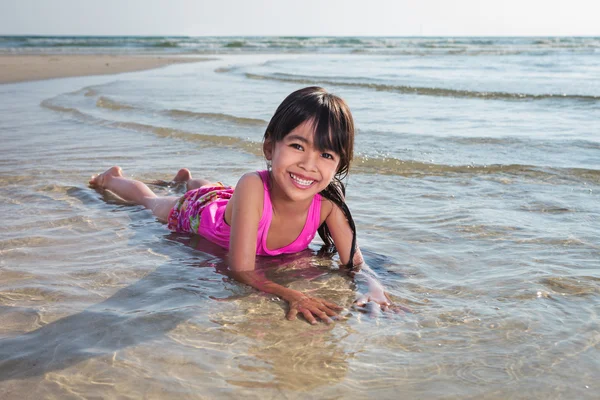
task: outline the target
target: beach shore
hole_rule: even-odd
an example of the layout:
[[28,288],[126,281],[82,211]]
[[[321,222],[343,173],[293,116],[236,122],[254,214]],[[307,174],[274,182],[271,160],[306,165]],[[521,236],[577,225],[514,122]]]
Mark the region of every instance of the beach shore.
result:
[[[95,59],[101,74],[0,85],[0,300],[0,399],[47,398],[175,398],[228,400],[232,398],[397,398],[399,393],[416,398],[570,398],[597,400],[600,340],[600,230],[600,79],[596,38],[413,38],[275,38],[149,37],[10,37],[1,45],[16,58],[0,57],[0,77],[7,78],[9,60],[44,69],[48,63],[62,76],[79,63]],[[271,281],[345,307],[335,324],[308,325],[301,315],[294,322],[286,319],[287,304],[227,277],[228,260],[225,250],[198,236],[172,233],[150,211],[88,186],[89,177],[118,164],[127,176],[146,183],[159,196],[183,196],[186,185],[165,184],[184,166],[195,176],[234,185],[244,174],[266,168],[261,146],[264,131],[279,103],[295,89],[318,83],[345,99],[354,115],[356,131],[354,157],[347,183],[347,205],[352,212],[365,265],[373,267],[393,302],[411,307],[412,313],[387,313],[369,305],[370,315],[355,308],[355,300],[369,291],[364,279],[350,280],[336,256],[323,248],[317,238],[306,251],[278,257],[257,257],[258,272]],[[115,55],[78,56],[96,51]],[[119,58],[129,69],[116,69]],[[136,64],[146,57],[156,63]]]
[[150,69],[178,63],[197,62],[207,58],[187,58],[172,56],[148,56],[126,55],[0,55],[0,84],[68,77],[113,74]]

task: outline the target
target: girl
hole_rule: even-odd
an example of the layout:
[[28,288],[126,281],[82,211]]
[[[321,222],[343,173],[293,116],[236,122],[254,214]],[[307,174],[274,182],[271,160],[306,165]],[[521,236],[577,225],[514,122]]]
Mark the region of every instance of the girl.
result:
[[333,303],[279,285],[254,272],[256,255],[273,255],[298,252],[307,248],[317,231],[327,246],[335,245],[341,261],[353,277],[365,277],[370,291],[355,302],[359,307],[373,301],[384,310],[394,306],[371,270],[364,263],[356,242],[355,225],[344,199],[345,189],[341,180],[347,175],[353,155],[354,125],[350,110],[342,99],[318,87],[308,87],[290,94],[277,109],[266,130],[263,142],[263,150],[269,169],[243,175],[234,188],[192,177],[187,169],[180,170],[174,180],[187,183],[187,193],[181,198],[156,196],[144,183],[124,178],[119,167],[113,167],[90,180],[90,185],[112,191],[122,198],[148,208],[173,231],[199,234],[211,241],[229,250],[229,269],[233,277],[262,291],[276,295],[289,303],[288,319],[295,319],[299,312],[313,325],[319,320],[328,323],[342,309]]

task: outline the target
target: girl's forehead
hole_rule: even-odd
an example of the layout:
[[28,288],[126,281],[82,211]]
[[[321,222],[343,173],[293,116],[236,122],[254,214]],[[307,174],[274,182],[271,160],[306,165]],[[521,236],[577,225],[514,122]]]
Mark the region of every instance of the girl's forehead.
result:
[[287,134],[286,138],[290,136],[299,136],[303,137],[312,142],[316,133],[316,127],[312,121],[305,121],[299,125],[294,129]]
[[294,130],[301,130],[312,134],[316,131],[317,127],[317,122],[313,119],[308,119],[298,125]]

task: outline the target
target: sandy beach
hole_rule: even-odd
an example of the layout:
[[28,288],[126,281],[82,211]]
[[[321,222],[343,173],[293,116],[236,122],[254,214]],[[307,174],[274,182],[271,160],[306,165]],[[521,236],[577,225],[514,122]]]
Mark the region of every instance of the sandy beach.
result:
[[[1,79],[70,77],[0,85],[0,276],[0,400],[43,399],[205,399],[260,398],[313,399],[415,398],[558,399],[597,399],[600,370],[600,230],[600,91],[599,38],[330,38],[235,38],[9,37],[0,48]],[[413,313],[367,313],[353,305],[367,290],[363,280],[350,280],[336,256],[322,251],[318,239],[305,251],[285,257],[258,257],[259,270],[276,283],[332,301],[346,309],[335,323],[314,325],[285,319],[288,304],[223,275],[228,265],[225,251],[196,235],[173,234],[146,209],[125,203],[109,192],[88,187],[89,177],[117,164],[126,176],[148,183],[157,195],[182,196],[185,185],[166,184],[182,166],[190,169],[194,176],[233,185],[246,173],[267,167],[261,151],[262,137],[275,109],[291,91],[315,83],[343,97],[353,112],[357,129],[354,158],[347,184],[347,202],[356,223],[361,251],[394,302],[411,307]]]
[[0,55],[0,83],[9,83],[79,76],[115,74],[150,69],[173,64],[202,61],[207,58],[186,58],[170,56],[107,55]]

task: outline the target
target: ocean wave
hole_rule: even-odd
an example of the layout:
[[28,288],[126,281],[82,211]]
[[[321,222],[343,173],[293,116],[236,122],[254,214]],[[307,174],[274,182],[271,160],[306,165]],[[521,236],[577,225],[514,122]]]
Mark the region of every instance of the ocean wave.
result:
[[46,99],[41,102],[40,105],[45,108],[51,109],[51,110],[64,113],[69,113],[78,118],[82,120],[87,120],[89,117],[94,118],[74,108],[70,107],[63,106],[53,103],[52,99]]
[[[470,175],[480,176],[485,175],[518,176],[541,181],[559,183],[564,180],[571,182],[576,181],[584,183],[600,184],[600,170],[580,168],[553,168],[519,164],[469,165],[452,165],[428,163],[411,160],[404,160],[392,157],[374,157],[364,154],[358,154],[354,159],[351,169],[354,173],[392,175],[407,177]],[[262,143],[252,141],[238,137],[221,135],[202,134],[169,127],[164,127],[130,121],[128,122],[107,120],[92,116],[73,108],[55,104],[53,98],[42,101],[41,106],[60,112],[69,113],[82,121],[103,126],[154,134],[161,137],[171,137],[196,143],[205,143],[210,146],[233,148],[248,152],[257,156],[262,156]]]
[[215,73],[228,73],[234,70],[234,68],[232,67],[219,67],[214,70]]
[[86,97],[96,97],[98,94],[96,90],[90,88],[85,90],[84,95]]
[[135,106],[119,102],[101,95],[96,102],[96,107],[118,111],[123,110],[136,110],[142,112],[155,113],[167,116],[176,119],[205,119],[217,121],[222,121],[239,125],[250,126],[267,126],[267,121],[260,119],[242,117],[221,113],[216,113],[198,112],[186,110],[174,109],[162,110],[158,111]]
[[241,125],[252,126],[266,126],[268,122],[264,120],[260,119],[242,117],[238,117],[233,115],[221,113],[209,113],[197,112],[182,110],[172,109],[159,112],[162,114],[165,114],[175,118],[187,118],[210,119],[223,121],[230,122]]
[[246,140],[238,137],[201,134],[169,127],[162,127],[153,125],[134,122],[109,121],[108,126],[116,128],[124,129],[153,134],[160,137],[176,138],[195,143],[204,143],[213,146],[230,148],[232,147],[249,152],[258,156],[262,156],[262,147],[259,143]]
[[[546,141],[539,141],[516,137],[471,137],[450,136],[446,137],[434,137],[437,142],[445,142],[467,146],[490,145],[504,146],[508,145],[517,146],[532,146],[540,149],[542,148],[546,150],[553,151],[557,149],[563,149],[566,147],[574,147],[586,150],[600,150],[600,142],[595,142],[588,140],[577,139],[573,140],[566,139]],[[419,138],[423,138],[422,134]]]
[[154,50],[158,48],[183,53],[279,53],[361,53],[395,55],[401,54],[410,55],[497,55],[518,54],[538,56],[542,54],[583,52],[596,54],[600,47],[600,37],[574,37],[556,38],[552,37],[522,38],[513,38],[441,37],[437,38],[395,37],[300,37],[289,36],[273,37],[200,37],[178,36],[119,36],[113,37],[91,36],[0,36],[0,48],[16,50],[23,49],[57,49],[63,47],[73,52],[77,52],[77,48],[86,49],[93,48],[132,51]]
[[96,104],[97,107],[102,108],[114,110],[133,110],[137,108],[126,104],[125,104],[117,102],[109,98],[102,96],[97,99]]
[[232,41],[223,45],[223,47],[228,48],[241,48],[246,46],[246,42],[244,41]]
[[592,102],[600,101],[600,96],[588,95],[562,94],[534,94],[502,92],[483,92],[466,90],[430,87],[422,87],[403,85],[395,85],[376,83],[339,81],[328,78],[310,77],[292,75],[279,73],[271,75],[263,75],[251,73],[244,73],[248,79],[277,81],[295,83],[306,85],[317,85],[321,84],[357,88],[361,88],[379,91],[394,92],[404,94],[420,95],[442,97],[473,98],[495,100],[546,100],[553,99]]
[[259,156],[262,155],[262,145],[239,137],[202,134],[169,127],[164,127],[130,121],[117,121],[100,118],[86,113],[74,108],[56,104],[56,98],[43,100],[40,104],[41,106],[58,112],[70,114],[81,121],[95,125],[101,125],[105,127],[129,130],[146,133],[151,133],[161,137],[171,137],[197,143],[204,143],[219,147],[234,147],[251,153]]
[[179,47],[179,44],[177,42],[173,41],[161,41],[163,42],[159,42],[152,44],[152,47],[163,48],[175,48]]
[[471,175],[511,175],[546,180],[556,180],[565,179],[600,184],[600,170],[596,170],[580,168],[546,168],[537,166],[520,164],[466,165],[452,165],[428,163],[409,160],[403,160],[391,157],[382,158],[378,157],[359,156],[355,158],[351,169],[361,172],[388,175],[398,175],[407,177],[424,176]]
[[581,277],[577,276],[573,277],[559,276],[550,276],[541,279],[539,282],[555,293],[563,295],[584,296],[600,294],[600,283],[596,277]]

